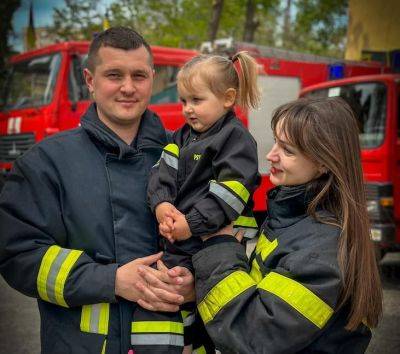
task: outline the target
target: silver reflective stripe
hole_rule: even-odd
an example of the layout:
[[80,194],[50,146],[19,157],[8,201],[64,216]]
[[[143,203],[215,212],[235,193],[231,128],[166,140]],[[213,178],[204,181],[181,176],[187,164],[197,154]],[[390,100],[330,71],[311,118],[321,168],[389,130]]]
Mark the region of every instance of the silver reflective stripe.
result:
[[93,333],[99,333],[100,312],[101,308],[101,304],[94,304],[92,305],[91,306],[90,328],[90,332]]
[[169,334],[131,334],[131,344],[134,345],[163,345],[184,346],[184,339],[183,335]]
[[178,158],[175,157],[169,154],[164,151],[163,151],[161,155],[161,159],[163,159],[167,165],[174,169],[178,170]]
[[56,279],[63,264],[65,260],[71,251],[68,249],[61,248],[60,251],[52,264],[50,269],[49,272],[46,285],[46,289],[49,300],[54,303],[59,303],[56,299],[55,292]]
[[221,199],[226,203],[239,214],[241,214],[244,208],[244,204],[241,201],[241,200],[219,184],[215,182],[211,181],[210,184],[210,192],[217,196]]
[[192,313],[187,316],[187,317],[183,319],[183,323],[185,327],[189,326],[193,324],[195,320],[195,313]]
[[238,231],[242,230],[244,231],[244,235],[243,236],[250,239],[255,237],[257,235],[258,231],[257,229],[248,228],[242,227],[234,227],[233,230],[235,236]]

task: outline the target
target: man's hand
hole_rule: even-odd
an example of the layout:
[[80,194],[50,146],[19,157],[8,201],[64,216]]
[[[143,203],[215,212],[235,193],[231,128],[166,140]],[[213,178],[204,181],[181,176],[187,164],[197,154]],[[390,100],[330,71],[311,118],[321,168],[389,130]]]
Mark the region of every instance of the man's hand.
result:
[[139,298],[141,294],[137,287],[135,285],[142,279],[138,272],[138,266],[149,266],[155,263],[162,258],[162,252],[156,254],[141,258],[136,259],[118,268],[116,273],[115,284],[115,294],[130,301],[136,302]]
[[[143,281],[137,284],[142,293],[138,303],[142,307],[152,311],[176,311],[180,308],[176,305],[195,300],[194,278],[191,272],[187,269],[183,267],[175,267],[169,270],[160,259],[157,263],[158,269],[142,266],[138,269],[143,279]],[[176,308],[171,310],[175,303]]]

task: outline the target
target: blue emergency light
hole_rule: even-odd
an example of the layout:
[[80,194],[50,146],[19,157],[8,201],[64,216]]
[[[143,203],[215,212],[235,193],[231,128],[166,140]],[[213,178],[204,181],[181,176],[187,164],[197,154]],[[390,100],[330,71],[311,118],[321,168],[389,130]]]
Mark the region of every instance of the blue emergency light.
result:
[[344,78],[344,67],[345,69],[344,63],[335,63],[329,65],[329,80],[334,80]]

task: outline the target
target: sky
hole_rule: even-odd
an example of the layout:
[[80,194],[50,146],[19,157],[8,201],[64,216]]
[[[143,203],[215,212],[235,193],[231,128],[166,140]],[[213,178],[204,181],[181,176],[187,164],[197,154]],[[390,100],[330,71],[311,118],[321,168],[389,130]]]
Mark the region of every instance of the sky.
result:
[[[29,10],[31,1],[33,2],[34,20],[34,27],[40,27],[47,26],[52,24],[53,14],[53,8],[62,8],[65,0],[22,0],[20,8],[14,13],[13,20],[13,27],[15,35],[14,37],[10,38],[10,45],[16,50],[20,52],[23,51],[23,29],[28,26],[29,18]],[[99,0],[100,8],[108,5],[114,1],[112,0]]]

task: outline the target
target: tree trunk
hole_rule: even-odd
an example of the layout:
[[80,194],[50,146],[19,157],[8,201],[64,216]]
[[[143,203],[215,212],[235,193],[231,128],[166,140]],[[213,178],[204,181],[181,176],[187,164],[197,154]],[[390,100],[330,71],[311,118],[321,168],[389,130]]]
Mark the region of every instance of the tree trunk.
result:
[[287,0],[286,5],[284,12],[284,16],[283,33],[282,38],[284,47],[289,44],[291,37],[291,18],[290,14],[291,8],[291,4],[292,0]]
[[212,14],[211,19],[209,25],[209,40],[213,43],[216,38],[216,37],[218,30],[221,15],[223,7],[224,0],[213,0],[212,7]]
[[253,42],[254,40],[254,35],[256,30],[259,25],[259,21],[255,19],[256,11],[256,1],[254,0],[248,0],[246,4],[246,14],[244,31],[243,36],[243,40],[246,42]]

